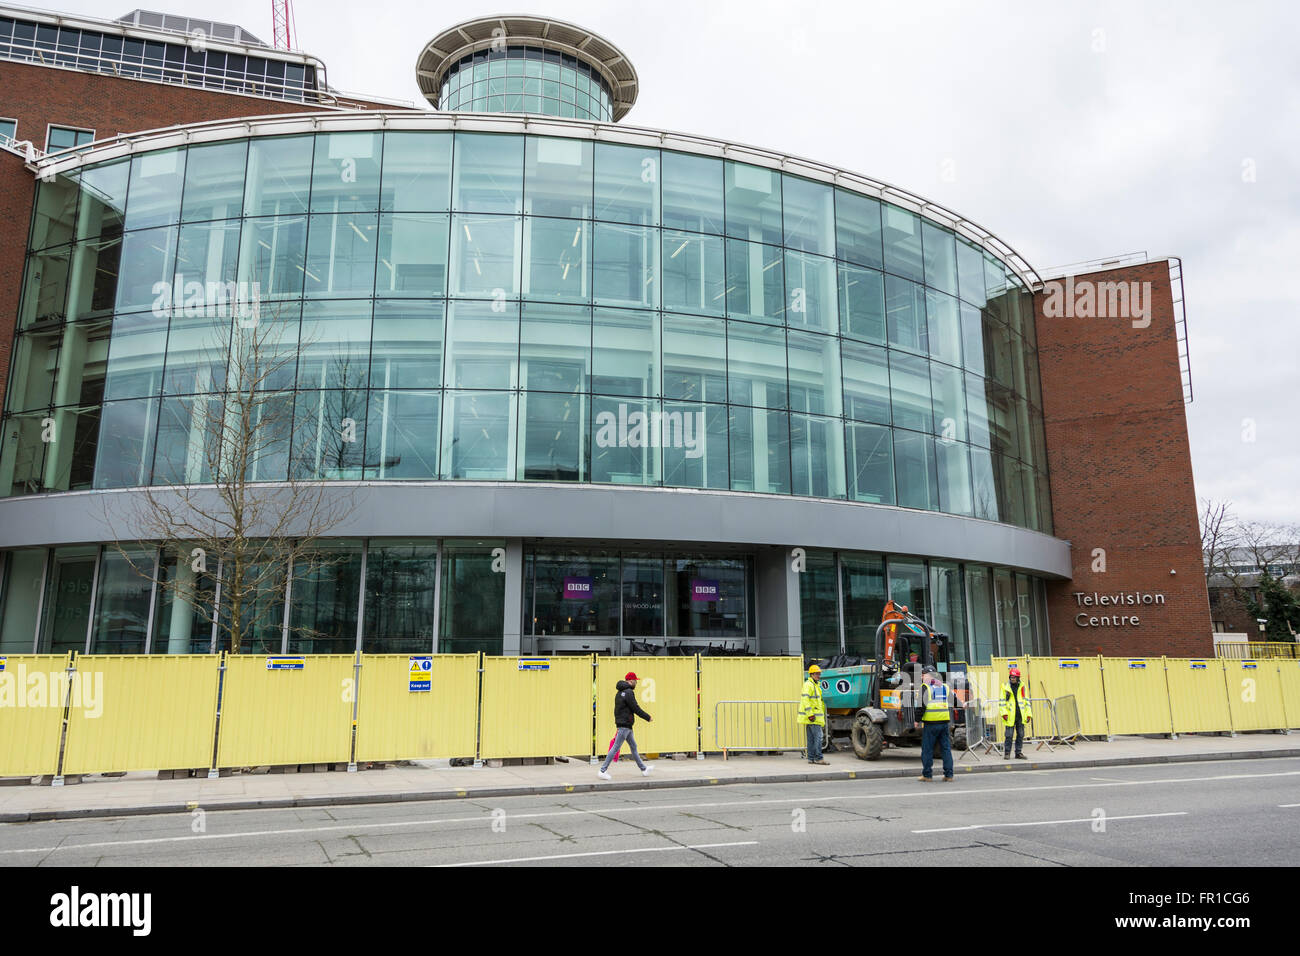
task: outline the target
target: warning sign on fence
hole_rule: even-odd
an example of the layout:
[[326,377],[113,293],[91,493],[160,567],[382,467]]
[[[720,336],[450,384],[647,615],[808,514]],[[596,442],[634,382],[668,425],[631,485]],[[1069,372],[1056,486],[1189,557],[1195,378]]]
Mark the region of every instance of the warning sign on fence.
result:
[[303,670],[305,666],[305,658],[301,657],[266,657],[266,670]]
[[409,656],[409,692],[427,692],[431,690],[431,678],[432,660],[431,656]]

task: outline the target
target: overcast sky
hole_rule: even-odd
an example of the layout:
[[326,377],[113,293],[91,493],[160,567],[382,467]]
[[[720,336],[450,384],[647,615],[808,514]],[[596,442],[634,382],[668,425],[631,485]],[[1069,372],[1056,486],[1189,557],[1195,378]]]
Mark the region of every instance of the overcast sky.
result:
[[[1039,269],[1136,251],[1183,257],[1195,400],[1188,412],[1198,496],[1231,500],[1242,517],[1300,523],[1300,430],[1296,425],[1300,341],[1296,268],[1300,260],[1300,5],[1288,3],[800,2],[693,0],[426,3],[409,0],[298,0],[294,46],[323,59],[336,89],[422,102],[413,73],[422,44],[453,23],[483,15],[521,13],[552,16],[588,27],[624,49],[638,71],[642,92],[626,123],[696,133],[796,154],[883,179],[950,207],[996,233]],[[143,0],[147,8],[238,23],[269,43],[272,36],[269,0]],[[126,12],[128,4],[53,0],[52,8],[111,19]]]

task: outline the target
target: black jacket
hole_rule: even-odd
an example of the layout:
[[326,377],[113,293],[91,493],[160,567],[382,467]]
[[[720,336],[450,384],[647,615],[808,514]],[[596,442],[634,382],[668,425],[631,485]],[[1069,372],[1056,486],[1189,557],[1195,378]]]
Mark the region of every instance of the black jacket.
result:
[[633,728],[636,715],[650,721],[650,715],[640,708],[636,700],[632,685],[627,680],[620,680],[616,686],[617,691],[614,708],[615,726],[621,728]]

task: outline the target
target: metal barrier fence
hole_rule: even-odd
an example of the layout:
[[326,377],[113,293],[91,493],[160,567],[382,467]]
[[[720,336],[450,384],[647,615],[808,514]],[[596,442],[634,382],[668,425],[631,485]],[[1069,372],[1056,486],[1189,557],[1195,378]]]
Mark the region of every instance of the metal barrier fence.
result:
[[613,712],[617,683],[630,671],[639,675],[635,693],[638,703],[654,719],[648,723],[637,719],[634,732],[640,753],[700,753],[699,666],[698,657],[611,657],[597,656],[595,671],[595,688],[596,718],[593,754],[601,758],[608,752],[609,742],[616,732]]
[[[803,749],[805,736],[795,717],[804,672],[799,658],[483,658],[477,655],[304,655],[286,658],[249,655],[78,655],[0,656],[0,776],[14,777],[138,770],[236,767],[459,757],[490,758],[601,755],[613,733],[613,685],[630,668],[642,677],[637,697],[656,720],[638,724],[639,742],[646,752],[721,751]],[[1300,726],[1300,659],[1022,658],[1016,661],[1031,683],[1029,741],[1071,742],[1086,734],[1108,735],[1279,731]],[[976,759],[1003,745],[998,699],[1005,658],[996,665],[967,668],[975,696],[966,712],[970,750]]]
[[1223,642],[1214,644],[1217,658],[1230,659],[1300,659],[1300,642]]
[[0,777],[13,776],[55,775],[58,767],[65,709],[71,689],[71,653],[60,655],[10,655],[0,658]]
[[722,752],[725,760],[729,751],[758,751],[803,750],[806,744],[806,730],[797,722],[798,700],[732,700],[715,702],[714,711],[714,749]]

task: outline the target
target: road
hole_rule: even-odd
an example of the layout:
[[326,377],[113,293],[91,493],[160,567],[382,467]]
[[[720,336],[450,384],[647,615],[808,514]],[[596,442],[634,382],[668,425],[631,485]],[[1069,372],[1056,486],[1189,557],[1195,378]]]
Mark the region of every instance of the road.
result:
[[913,778],[646,790],[325,808],[203,812],[0,825],[0,866],[174,865],[179,866],[531,865],[630,866],[665,865],[718,866],[783,865],[830,868],[916,864],[920,852],[929,864],[1042,866],[1293,865],[1300,859],[1300,758],[1271,759],[969,775],[950,783],[919,783]]

